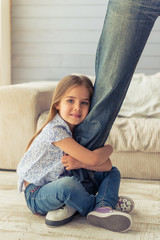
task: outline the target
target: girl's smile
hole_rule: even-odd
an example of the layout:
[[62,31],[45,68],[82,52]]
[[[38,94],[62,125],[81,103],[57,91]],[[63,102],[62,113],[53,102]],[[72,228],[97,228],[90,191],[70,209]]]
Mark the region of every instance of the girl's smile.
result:
[[72,114],[70,115],[76,118],[80,118],[81,116],[81,114]]

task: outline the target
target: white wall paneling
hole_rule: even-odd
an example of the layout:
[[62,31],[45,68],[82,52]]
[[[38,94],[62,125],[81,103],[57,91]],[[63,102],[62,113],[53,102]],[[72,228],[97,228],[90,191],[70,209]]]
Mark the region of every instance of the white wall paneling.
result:
[[[54,80],[58,80],[68,74],[74,72],[78,72],[86,74],[93,75],[94,71],[96,49],[103,23],[108,2],[108,0],[12,0],[12,83],[17,83],[29,81]],[[136,70],[138,72],[144,72],[148,74],[154,73],[160,71],[160,19],[158,18],[144,51]]]

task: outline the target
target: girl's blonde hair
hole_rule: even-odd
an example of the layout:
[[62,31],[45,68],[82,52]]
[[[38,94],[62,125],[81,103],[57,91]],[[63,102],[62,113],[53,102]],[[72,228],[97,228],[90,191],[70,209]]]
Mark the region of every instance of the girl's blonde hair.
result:
[[90,96],[90,100],[93,94],[93,85],[90,79],[87,77],[83,75],[78,76],[76,75],[70,75],[65,77],[58,83],[58,84],[53,94],[51,105],[46,121],[42,127],[40,129],[32,138],[29,142],[27,146],[26,151],[27,151],[33,141],[46,125],[54,118],[58,111],[57,110],[55,106],[59,103],[65,94],[67,90],[71,89],[78,86],[84,86],[89,90]]

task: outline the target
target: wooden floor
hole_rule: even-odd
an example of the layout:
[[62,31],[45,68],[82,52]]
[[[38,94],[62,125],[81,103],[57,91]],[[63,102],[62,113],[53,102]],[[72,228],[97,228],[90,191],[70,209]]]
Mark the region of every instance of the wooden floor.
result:
[[135,202],[135,208],[131,214],[133,221],[132,229],[126,233],[116,233],[92,226],[88,223],[85,217],[79,216],[75,217],[72,222],[60,227],[50,228],[45,225],[43,217],[36,216],[31,213],[26,206],[23,194],[17,194],[17,176],[15,172],[6,172],[0,171],[0,183],[1,181],[0,190],[0,240],[40,240],[42,239],[47,240],[89,240],[87,239],[95,240],[160,240],[160,181],[148,181],[125,179],[121,180],[120,195],[127,195],[133,198]]

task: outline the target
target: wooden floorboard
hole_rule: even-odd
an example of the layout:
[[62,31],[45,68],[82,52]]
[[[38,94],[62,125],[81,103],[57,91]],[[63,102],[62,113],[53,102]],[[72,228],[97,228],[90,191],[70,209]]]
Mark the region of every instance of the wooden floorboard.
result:
[[15,172],[6,172],[0,171],[0,183],[1,181],[0,190],[0,240],[32,240],[36,239],[55,240],[89,240],[87,239],[96,240],[160,240],[160,181],[151,181],[128,179],[122,179],[120,189],[120,194],[132,197],[135,202],[135,208],[131,214],[133,222],[132,229],[126,233],[116,233],[92,226],[87,222],[86,218],[79,215],[74,218],[73,221],[60,227],[50,228],[46,226],[44,222],[45,218],[33,215],[26,206],[23,194],[19,194],[17,191],[17,176]]

